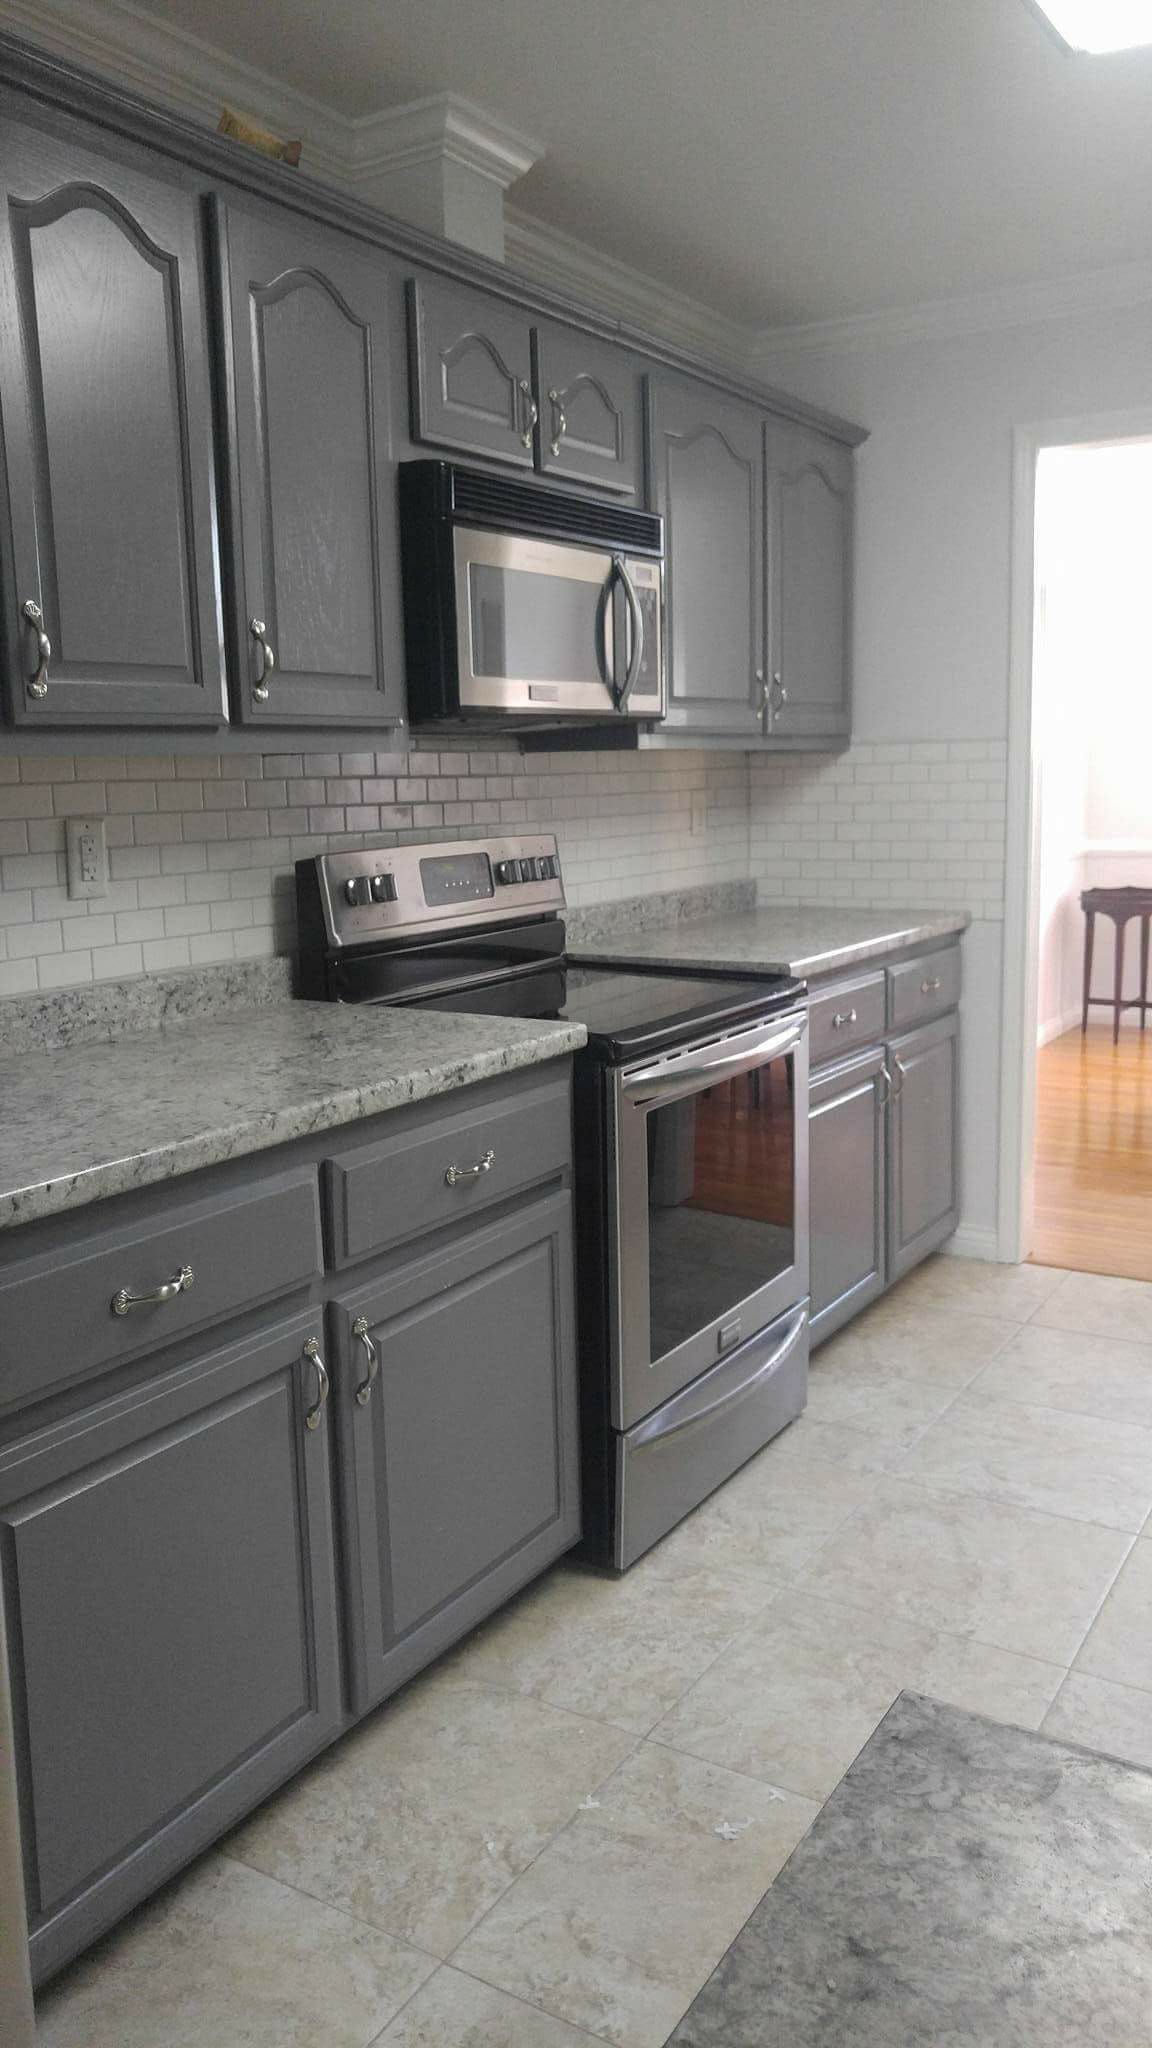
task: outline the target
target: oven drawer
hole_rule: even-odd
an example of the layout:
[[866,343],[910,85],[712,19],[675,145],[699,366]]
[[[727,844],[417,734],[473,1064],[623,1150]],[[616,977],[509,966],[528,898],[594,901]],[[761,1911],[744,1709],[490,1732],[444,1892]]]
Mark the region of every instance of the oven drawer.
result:
[[469,1108],[458,1101],[446,1114],[412,1125],[373,1143],[344,1151],[326,1162],[332,1231],[332,1262],[340,1268],[430,1230],[459,1221],[531,1185],[563,1172],[571,1158],[570,1086],[566,1078]]
[[811,1066],[883,1040],[886,1024],[886,986],[884,974],[881,970],[838,985],[813,997],[809,1005],[809,1054]]
[[323,1268],[316,1169],[309,1167],[262,1179],[249,1187],[195,1201],[167,1199],[159,1192],[149,1221],[92,1230],[61,1249],[10,1264],[0,1282],[0,1404],[35,1396],[118,1364],[144,1349],[155,1350],[206,1325],[306,1286]]
[[887,969],[889,992],[889,1027],[893,1030],[907,1030],[956,1007],[961,993],[961,967],[959,946],[945,948]]
[[807,1300],[780,1317],[633,1429],[617,1438],[615,1565],[626,1569],[803,1410],[807,1400],[808,1308]]

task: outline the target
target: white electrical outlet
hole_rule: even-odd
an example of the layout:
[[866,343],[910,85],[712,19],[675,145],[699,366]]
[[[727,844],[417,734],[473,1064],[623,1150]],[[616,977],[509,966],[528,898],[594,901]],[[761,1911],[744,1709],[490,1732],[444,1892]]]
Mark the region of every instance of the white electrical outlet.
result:
[[74,899],[102,897],[107,893],[108,871],[105,838],[105,822],[103,818],[68,818],[66,822],[68,896]]
[[707,826],[707,798],[704,792],[693,792],[691,799],[691,837],[704,836]]

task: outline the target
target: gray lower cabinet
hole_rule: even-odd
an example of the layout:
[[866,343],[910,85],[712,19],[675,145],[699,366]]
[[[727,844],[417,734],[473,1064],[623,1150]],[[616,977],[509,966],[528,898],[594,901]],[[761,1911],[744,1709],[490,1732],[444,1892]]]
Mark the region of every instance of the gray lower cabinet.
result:
[[527,311],[439,278],[419,277],[408,282],[411,419],[412,439],[531,469],[534,462],[534,432],[539,410],[532,389],[532,321]]
[[770,741],[846,739],[851,725],[851,611],[853,460],[849,449],[787,422],[770,422],[765,429],[769,644],[765,734]]
[[213,430],[198,205],[195,194],[157,167],[148,172],[75,126],[66,139],[9,119],[6,110],[0,128],[0,406],[7,495],[2,561],[6,700],[10,719],[19,726],[217,726],[225,713],[223,649],[214,503]]
[[811,1334],[814,1339],[826,1337],[882,1293],[887,1285],[886,1232],[886,1105],[889,1084],[882,1047],[818,1073],[811,1083],[809,1125]]
[[220,1346],[15,1444],[0,1454],[0,1516],[13,1661],[32,1956],[37,1978],[51,1971],[179,1867],[329,1739],[342,1720],[326,1415],[310,1428],[321,1382],[305,1346],[323,1336],[314,1310]]
[[762,421],[757,410],[695,383],[669,378],[648,379],[649,498],[665,520],[666,559],[667,729],[754,739],[761,731],[765,652]]
[[289,217],[218,206],[216,216],[229,407],[230,578],[236,714],[245,725],[394,725],[403,715],[394,471],[390,450],[389,271],[373,251]]
[[888,1047],[892,1080],[890,1208],[890,1277],[898,1278],[949,1236],[957,1225],[958,1209],[956,1144],[957,1066],[957,1017],[953,1014],[893,1040]]
[[348,1634],[353,1708],[358,1713],[380,1699],[576,1541],[579,1527],[573,1310],[571,1197],[566,1189],[470,1235],[453,1247],[346,1294],[336,1305],[337,1417],[345,1482],[342,1495],[348,1575]]

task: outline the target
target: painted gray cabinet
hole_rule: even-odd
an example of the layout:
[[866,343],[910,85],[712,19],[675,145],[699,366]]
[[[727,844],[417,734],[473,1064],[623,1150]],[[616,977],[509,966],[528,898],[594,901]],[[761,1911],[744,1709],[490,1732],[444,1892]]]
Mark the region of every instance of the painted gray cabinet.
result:
[[390,450],[389,272],[374,251],[285,215],[220,206],[216,210],[229,394],[230,526],[228,551],[236,714],[244,724],[372,727],[403,717],[395,473]]
[[530,469],[534,462],[534,434],[538,413],[532,385],[532,322],[527,311],[449,281],[423,276],[408,281],[411,425],[413,439]]
[[337,1410],[342,1462],[346,1552],[355,1563],[348,1580],[348,1627],[353,1709],[360,1712],[381,1698],[575,1542],[579,1532],[570,1194],[565,1189],[345,1297],[337,1304]]
[[765,427],[765,474],[767,530],[768,630],[766,737],[770,740],[832,740],[849,735],[851,719],[850,687],[853,458],[849,449],[801,427],[780,420]]
[[342,1719],[326,1416],[309,1429],[321,1383],[305,1346],[323,1335],[314,1310],[223,1346],[75,1413],[0,1452],[0,1523],[5,1547],[6,1589],[17,1652],[16,1694],[33,1964],[41,1977],[110,1924],[327,1741]]
[[555,323],[539,323],[533,330],[534,389],[539,416],[536,432],[538,467],[544,475],[633,496],[640,486],[641,425],[640,380],[636,359],[602,342]]
[[811,1083],[809,1121],[811,1330],[814,1339],[828,1336],[884,1291],[887,1284],[886,1233],[886,1105],[890,1087],[882,1048],[877,1048],[818,1073]]
[[889,1222],[891,1278],[899,1277],[954,1232],[958,1218],[956,1136],[957,1096],[957,1017],[952,1014],[891,1041],[889,1055],[892,1082]]
[[667,729],[753,739],[760,734],[764,680],[764,559],[762,418],[758,411],[699,384],[676,379],[649,378],[649,498],[666,522]]
[[154,172],[89,143],[79,127],[67,139],[9,120],[0,124],[0,176],[4,195],[0,239],[0,392],[9,526],[2,549],[6,696],[10,718],[19,726],[216,726],[224,714],[224,671],[214,498],[213,437],[198,201],[157,163]]

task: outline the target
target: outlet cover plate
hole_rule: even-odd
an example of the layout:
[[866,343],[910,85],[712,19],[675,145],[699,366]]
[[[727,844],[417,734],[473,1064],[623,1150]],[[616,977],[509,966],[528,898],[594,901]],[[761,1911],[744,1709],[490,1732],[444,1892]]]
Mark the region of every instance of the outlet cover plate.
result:
[[69,897],[73,899],[95,898],[106,895],[108,886],[108,870],[104,818],[76,818],[66,819],[67,872]]

